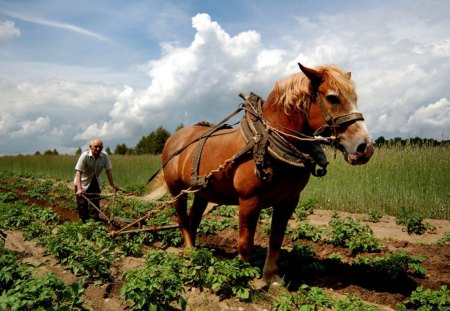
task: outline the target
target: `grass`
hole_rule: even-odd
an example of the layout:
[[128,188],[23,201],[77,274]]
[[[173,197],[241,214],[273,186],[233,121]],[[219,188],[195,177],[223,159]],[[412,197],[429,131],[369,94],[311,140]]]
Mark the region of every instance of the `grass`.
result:
[[[385,214],[396,216],[402,208],[423,214],[427,218],[445,219],[450,220],[450,191],[448,185],[450,173],[450,146],[424,147],[399,146],[387,148],[377,148],[370,162],[361,166],[352,166],[346,163],[340,153],[334,159],[333,150],[326,150],[330,163],[328,167],[328,174],[323,178],[312,178],[302,194],[302,200],[315,200],[321,209],[368,213],[372,211],[381,211]],[[5,170],[24,175],[36,175],[65,180],[72,180],[78,156],[45,156],[10,156],[0,157],[0,170]],[[116,183],[120,186],[131,185],[144,185],[148,179],[160,166],[160,157],[153,155],[128,156],[112,155],[113,172]],[[101,177],[106,181],[106,176]]]
[[327,150],[329,160],[328,173],[323,179],[312,178],[303,193],[303,198],[317,198],[320,208],[345,211],[369,213],[369,211],[378,210],[390,215],[397,215],[401,208],[420,213],[429,218],[450,219],[450,189],[448,185],[448,179],[450,175],[450,146],[426,147],[398,147],[377,149],[369,162],[361,166],[352,166],[346,163],[339,152],[335,159],[331,150]]
[[[22,155],[20,156],[6,156],[0,157],[0,170],[12,171],[17,174],[26,175],[36,175],[61,180],[73,181],[75,170],[75,166],[79,156],[72,155],[42,155],[38,156],[32,155]],[[145,185],[150,176],[160,167],[160,157],[155,155],[135,155],[131,156],[111,155],[110,157],[113,167],[113,174],[115,182],[120,186],[131,185]],[[103,170],[102,177],[103,181],[108,184],[105,172]]]

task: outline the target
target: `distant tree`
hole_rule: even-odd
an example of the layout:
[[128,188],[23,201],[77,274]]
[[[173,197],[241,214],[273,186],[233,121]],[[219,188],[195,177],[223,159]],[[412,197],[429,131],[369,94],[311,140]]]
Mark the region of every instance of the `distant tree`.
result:
[[51,150],[46,150],[44,153],[44,155],[59,155],[58,151],[55,149]]
[[81,155],[82,152],[81,147],[77,147],[79,148],[75,151],[75,155]]
[[128,146],[127,148],[126,144],[118,144],[115,149],[114,152],[114,154],[120,155],[124,155],[128,153]]
[[381,147],[379,146],[383,146],[386,142],[386,139],[382,136],[379,137],[375,140],[376,146]]
[[157,154],[161,153],[165,143],[170,136],[170,134],[167,130],[162,127],[158,127],[155,131],[151,132],[148,136],[143,136],[136,146],[135,150],[137,154]]
[[110,149],[110,147],[107,147],[105,150],[105,152],[109,155],[113,154],[112,153]]
[[41,155],[40,151],[36,151],[34,155],[39,156]]

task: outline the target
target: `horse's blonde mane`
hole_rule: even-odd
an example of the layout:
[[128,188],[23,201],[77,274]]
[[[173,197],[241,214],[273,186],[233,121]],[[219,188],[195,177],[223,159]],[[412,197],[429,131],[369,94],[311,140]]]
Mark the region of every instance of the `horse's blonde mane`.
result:
[[[316,94],[311,94],[310,81],[302,72],[298,72],[276,82],[274,89],[271,94],[271,97],[275,105],[282,109],[288,114],[293,108],[302,109],[310,104],[311,97]],[[332,65],[324,65],[313,68],[316,70],[323,73],[327,83],[350,102],[356,102],[357,96],[354,88],[354,84],[346,73],[342,71],[339,67]]]

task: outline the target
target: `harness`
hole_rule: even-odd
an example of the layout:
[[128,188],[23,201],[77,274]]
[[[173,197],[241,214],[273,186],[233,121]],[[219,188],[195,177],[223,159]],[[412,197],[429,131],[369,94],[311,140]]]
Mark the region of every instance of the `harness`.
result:
[[[326,156],[320,144],[334,145],[335,136],[325,137],[318,136],[330,129],[335,134],[337,128],[358,120],[364,120],[361,113],[351,113],[332,118],[325,108],[319,97],[317,101],[323,114],[326,124],[315,132],[313,137],[287,129],[296,135],[287,134],[270,126],[265,120],[262,111],[263,99],[252,92],[249,97],[239,94],[245,101],[240,108],[199,138],[194,153],[192,163],[191,182],[193,187],[206,187],[210,178],[212,178],[212,173],[202,176],[198,175],[202,151],[206,141],[214,132],[224,128],[225,122],[242,110],[246,111],[240,121],[242,137],[247,145],[230,159],[232,163],[251,153],[255,164],[255,174],[261,181],[267,181],[272,173],[273,159],[295,167],[304,168],[310,171],[313,176],[321,177],[326,175],[328,162]],[[298,141],[294,145],[284,137],[293,137]]]
[[[192,187],[206,187],[214,172],[220,171],[228,163],[232,163],[249,154],[253,155],[256,176],[263,181],[267,181],[272,172],[272,159],[297,167],[308,169],[313,176],[321,177],[326,175],[328,162],[321,144],[336,146],[336,139],[337,129],[360,120],[364,120],[363,115],[357,111],[332,118],[323,104],[319,94],[317,100],[326,124],[315,131],[312,137],[288,128],[282,128],[294,133],[289,134],[272,127],[265,121],[262,111],[262,106],[264,102],[258,95],[251,93],[249,97],[239,94],[245,101],[231,114],[215,126],[203,123],[198,124],[211,127],[206,133],[188,143],[170,155],[158,170],[149,178],[148,183],[155,178],[161,169],[165,167],[170,160],[181,153],[193,143],[198,142],[193,155],[191,177]],[[245,147],[228,160],[215,171],[211,171],[208,175],[200,176],[199,169],[202,151],[207,139],[215,132],[230,127],[226,122],[244,109],[245,115],[240,119],[241,132],[246,143]],[[294,144],[288,141],[285,137],[295,138],[298,142]],[[310,106],[306,110],[306,115],[308,119]]]
[[[277,160],[292,166],[305,168],[309,169],[314,176],[320,177],[326,175],[326,167],[328,163],[326,156],[318,141],[313,140],[304,138],[295,144],[288,141],[285,137],[284,133],[277,130],[272,127],[265,122],[262,112],[262,106],[264,102],[258,95],[251,93],[244,103],[245,114],[240,121],[241,129],[245,142],[253,147],[253,158],[255,165],[255,172],[258,178],[264,181],[270,177],[270,171],[268,168],[271,164],[270,157]],[[315,168],[319,165],[319,169]]]

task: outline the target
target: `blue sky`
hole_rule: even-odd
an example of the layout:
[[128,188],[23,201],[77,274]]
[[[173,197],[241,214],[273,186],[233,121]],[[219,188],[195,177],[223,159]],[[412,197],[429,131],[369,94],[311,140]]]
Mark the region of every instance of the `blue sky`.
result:
[[162,126],[172,132],[180,124],[188,125],[201,120],[217,122],[233,111],[241,101],[236,94],[254,92],[266,97],[277,80],[298,71],[297,62],[311,67],[323,64],[334,64],[352,72],[359,96],[358,104],[374,137],[429,137],[437,139],[450,139],[450,38],[450,1],[399,0],[387,1],[340,1],[336,0],[310,1],[285,0],[281,1],[117,1],[0,0],[0,155],[26,153],[56,148],[61,153],[72,153],[79,147],[85,148],[90,137],[101,136],[111,149],[121,142],[134,147],[141,137]]

